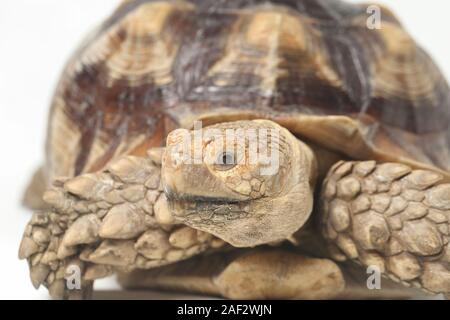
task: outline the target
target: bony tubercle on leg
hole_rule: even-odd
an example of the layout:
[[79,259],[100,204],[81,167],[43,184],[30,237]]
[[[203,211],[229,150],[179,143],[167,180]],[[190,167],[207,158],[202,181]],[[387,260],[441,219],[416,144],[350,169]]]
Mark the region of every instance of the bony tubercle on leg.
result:
[[[157,149],[154,157],[125,156],[114,160],[103,170],[71,178],[57,179],[44,197],[50,208],[34,215],[26,228],[19,252],[20,259],[28,259],[33,286],[46,285],[53,297],[78,297],[90,292],[92,281],[117,271],[128,272],[138,269],[150,269],[173,264],[202,253],[225,252],[232,249],[279,244],[287,239],[301,247],[308,236],[312,243],[311,248],[320,248],[318,232],[304,233],[312,223],[313,195],[315,190],[320,197],[314,212],[320,218],[321,230],[331,249],[329,254],[337,261],[351,259],[364,266],[376,265],[386,276],[407,286],[420,288],[429,292],[447,294],[450,290],[449,257],[450,185],[440,174],[431,170],[415,169],[405,164],[350,161],[341,161],[331,168],[321,187],[315,185],[318,168],[324,169],[327,165],[317,165],[316,155],[308,145],[274,122],[263,120],[222,123],[212,126],[219,134],[218,139],[201,138],[200,145],[205,155],[199,162],[189,163],[174,161],[172,152],[179,141],[169,135],[166,149]],[[258,296],[275,297],[310,298],[298,283],[300,275],[286,274],[280,280],[282,284],[269,294],[264,283],[257,283],[256,277],[239,277],[233,270],[260,268],[259,276],[282,269],[275,258],[287,257],[286,263],[299,272],[306,272],[306,264],[319,265],[323,263],[294,255],[302,248],[292,248],[290,253],[256,253],[238,258],[219,276],[215,277],[217,293],[229,297],[253,297],[244,283],[252,282]],[[239,136],[245,156],[219,153],[220,140],[231,129],[270,129],[279,134],[276,144],[272,141],[267,149],[278,154],[279,169],[267,175],[259,170],[263,164],[250,162],[252,136]],[[72,291],[63,286],[67,269],[72,265],[79,266],[81,278],[81,289]],[[324,258],[335,276],[340,266]],[[341,286],[336,275],[328,286],[335,289]],[[321,282],[323,289],[318,298],[327,296],[328,284]],[[225,164],[205,161],[210,158],[226,160]],[[241,287],[230,285],[231,278],[238,281]],[[321,249],[313,253],[320,257]],[[195,131],[188,131],[188,135],[195,135]]]
[[[19,259],[28,259],[31,281],[36,288],[45,284],[53,298],[87,298],[91,292],[93,281],[107,276],[118,270],[146,269],[188,258],[202,252],[226,246],[224,242],[210,235],[206,236],[201,232],[173,223],[160,182],[160,168],[152,159],[129,156],[125,156],[114,161],[105,169],[95,173],[84,174],[73,178],[58,180],[44,197],[51,209],[34,213],[25,230],[19,250]],[[72,289],[67,286],[68,272],[72,266],[77,266],[81,279],[79,288]]]
[[377,163],[373,161],[365,162],[339,162],[330,171],[324,182],[321,200],[321,227],[323,235],[333,247],[333,251],[337,259],[342,260],[343,257],[354,260],[365,266],[376,265],[387,277],[408,287],[420,288],[428,292],[450,294],[450,248],[449,244],[450,210],[450,184],[445,181],[443,176],[430,170],[417,170],[399,163]]

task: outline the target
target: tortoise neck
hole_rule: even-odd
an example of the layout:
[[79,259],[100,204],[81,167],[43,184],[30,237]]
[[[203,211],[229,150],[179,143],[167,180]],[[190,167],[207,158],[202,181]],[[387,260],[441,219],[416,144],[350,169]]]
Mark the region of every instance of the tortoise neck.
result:
[[313,155],[316,167],[316,181],[322,181],[325,177],[332,166],[339,161],[348,159],[344,155],[340,154],[322,146],[310,141],[305,141],[305,142],[311,151]]

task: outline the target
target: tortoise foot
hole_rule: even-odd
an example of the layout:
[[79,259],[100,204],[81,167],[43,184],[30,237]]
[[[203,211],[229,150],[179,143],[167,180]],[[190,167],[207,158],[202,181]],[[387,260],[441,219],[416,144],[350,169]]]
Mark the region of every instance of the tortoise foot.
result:
[[321,198],[321,231],[330,244],[330,251],[335,259],[340,261],[350,259],[366,267],[374,266],[387,277],[408,287],[420,288],[430,293],[450,294],[450,248],[449,243],[450,199],[450,186],[439,173],[427,170],[414,170],[406,165],[395,163],[378,164],[374,161],[366,162],[340,162],[333,167],[324,181]]
[[89,298],[94,280],[106,277],[118,270],[148,269],[187,258],[200,252],[224,246],[224,242],[207,234],[173,223],[160,184],[160,167],[150,159],[127,156],[113,162],[104,170],[94,173],[84,174],[73,178],[54,181],[53,187],[45,193],[44,198],[49,208],[33,215],[25,230],[19,250],[19,258],[28,260],[31,280],[36,289],[42,284],[48,288],[51,297],[56,299]]

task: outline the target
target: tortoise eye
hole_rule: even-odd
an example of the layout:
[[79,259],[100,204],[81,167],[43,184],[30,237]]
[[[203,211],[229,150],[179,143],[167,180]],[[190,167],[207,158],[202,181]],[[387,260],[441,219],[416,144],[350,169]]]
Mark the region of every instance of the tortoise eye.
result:
[[233,152],[221,152],[217,157],[215,164],[215,168],[222,171],[228,170],[236,166],[236,158]]

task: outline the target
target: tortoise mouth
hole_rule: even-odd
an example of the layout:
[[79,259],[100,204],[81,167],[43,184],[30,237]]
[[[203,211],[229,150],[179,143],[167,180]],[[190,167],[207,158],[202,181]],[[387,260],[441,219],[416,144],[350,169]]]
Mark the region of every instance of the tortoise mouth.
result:
[[249,200],[240,200],[225,198],[209,196],[204,196],[194,195],[186,193],[178,193],[167,187],[164,190],[164,192],[168,201],[191,202],[205,202],[219,204],[230,204],[244,202]]
[[[195,228],[204,225],[208,225],[230,221],[246,217],[249,213],[251,205],[250,204],[251,200],[240,200],[216,197],[202,196],[186,194],[182,194],[174,192],[168,188],[165,188],[165,194],[173,216],[181,222]],[[206,232],[210,230],[202,230]]]
[[224,204],[235,204],[244,202],[248,202],[250,200],[240,200],[221,197],[208,196],[188,194],[186,193],[180,193],[176,192],[168,186],[165,186],[164,190],[166,197],[168,201],[186,202],[195,203],[213,203],[217,205]]

